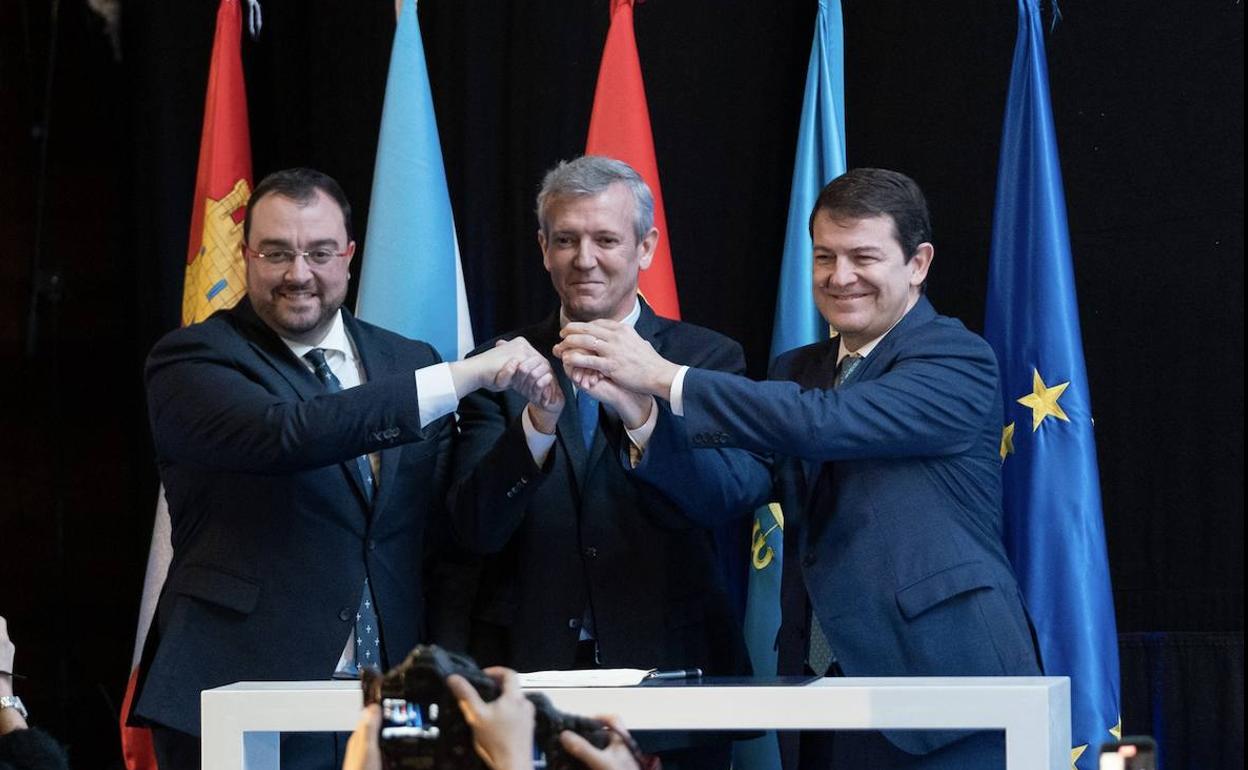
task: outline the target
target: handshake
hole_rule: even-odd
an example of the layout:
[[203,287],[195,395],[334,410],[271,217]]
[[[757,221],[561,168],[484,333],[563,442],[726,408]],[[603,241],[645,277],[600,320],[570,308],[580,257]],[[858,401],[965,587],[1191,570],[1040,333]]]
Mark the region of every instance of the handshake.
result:
[[[666,360],[628,324],[602,319],[590,322],[569,322],[560,332],[561,340],[551,351],[560,361],[566,374],[577,387],[614,409],[628,428],[635,429],[646,422],[653,407],[653,397],[669,399],[672,382],[680,367]],[[451,365],[457,393],[461,395],[481,387],[494,391],[512,390],[527,400],[529,417],[536,429],[547,434],[553,434],[566,400],[548,357],[523,337],[498,341],[495,347]]]

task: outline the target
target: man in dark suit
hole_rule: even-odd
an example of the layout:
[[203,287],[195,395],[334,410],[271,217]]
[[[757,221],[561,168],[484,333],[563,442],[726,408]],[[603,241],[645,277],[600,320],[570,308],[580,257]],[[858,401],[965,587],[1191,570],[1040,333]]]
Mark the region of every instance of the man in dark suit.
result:
[[700,474],[724,483],[701,485],[690,479],[679,482],[720,520],[746,512],[750,501],[741,494],[766,480],[766,470],[742,451],[690,453],[681,422],[652,397],[600,388],[598,401],[576,391],[550,352],[564,323],[604,318],[631,328],[671,359],[714,370],[743,372],[742,348],[723,336],[696,326],[660,318],[638,297],[638,273],[649,265],[658,238],[650,189],[632,168],[616,160],[590,156],[560,164],[547,174],[538,198],[539,244],[561,306],[542,322],[503,336],[528,343],[545,355],[515,375],[532,383],[497,394],[476,393],[461,401],[451,500],[452,530],[461,546],[484,557],[465,645],[481,664],[501,664],[524,671],[597,667],[700,668],[710,674],[743,674],[749,667],[741,630],[718,567],[712,533],[681,514],[674,500],[681,490],[661,490],[641,480],[653,462],[652,450],[671,457],[672,466],[713,465],[719,472]]
[[[479,386],[506,386],[505,364],[517,365],[514,349],[501,347],[470,363],[442,364],[433,348],[359,321],[342,309],[354,250],[349,205],[335,180],[311,169],[293,169],[271,175],[256,186],[243,224],[248,296],[237,306],[167,335],[153,348],[146,366],[146,384],[153,437],[171,514],[173,556],[141,667],[134,716],[152,726],[161,767],[198,767],[201,690],[241,680],[306,680],[355,675],[359,666],[396,663],[426,635],[425,620],[430,608],[422,560],[440,526],[454,407],[459,396]],[[283,766],[327,767],[342,760],[335,736],[294,735],[282,740]]]
[[[569,324],[559,350],[581,388],[594,392],[603,382],[668,399],[697,447],[735,446],[793,457],[779,472],[788,509],[779,672],[869,676],[1033,675],[1041,672],[1026,612],[1002,543],[999,454],[1002,409],[995,358],[989,346],[955,320],[938,315],[922,292],[933,255],[926,203],[914,181],[896,172],[857,168],[834,181],[821,193],[811,218],[814,296],[821,313],[840,335],[779,357],[768,382],[676,365],[617,324]],[[804,737],[801,746],[802,767],[1001,767],[1004,749],[999,734],[907,731]]]

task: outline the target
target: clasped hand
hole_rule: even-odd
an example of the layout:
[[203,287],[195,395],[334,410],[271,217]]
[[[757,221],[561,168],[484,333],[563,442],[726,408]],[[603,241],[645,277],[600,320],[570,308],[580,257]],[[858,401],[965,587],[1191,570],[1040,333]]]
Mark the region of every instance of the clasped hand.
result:
[[657,353],[651,343],[641,337],[632,326],[615,321],[601,319],[596,321],[568,323],[560,332],[562,341],[554,347],[554,353],[561,359],[566,373],[579,388],[585,388],[598,399],[614,403],[628,395],[635,399],[639,397],[649,400],[650,396],[669,399],[671,384],[680,368]]

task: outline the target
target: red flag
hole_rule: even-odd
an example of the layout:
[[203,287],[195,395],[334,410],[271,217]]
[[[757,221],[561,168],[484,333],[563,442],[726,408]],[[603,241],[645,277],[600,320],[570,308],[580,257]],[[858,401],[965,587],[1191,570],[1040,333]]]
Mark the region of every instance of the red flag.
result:
[[[187,257],[182,312],[183,325],[202,321],[218,309],[231,307],[244,295],[246,288],[242,250],[242,223],[252,186],[251,159],[245,90],[240,52],[242,21],[241,0],[220,0],[210,64]],[[172,554],[169,516],[162,488],[157,507],[137,627],[132,669],[121,711],[121,735],[124,764],[130,770],[153,770],[157,767],[149,730],[125,725],[135,693],[138,666]]]
[[245,292],[245,272],[241,250],[243,217],[251,189],[251,162],[245,89],[240,52],[241,22],[240,0],[220,0],[208,82],[187,260],[183,306],[183,324],[202,321],[218,309],[232,307]]
[[679,320],[680,312],[671,256],[667,226],[648,110],[633,27],[633,0],[611,0],[611,21],[603,53],[589,128],[586,154],[608,156],[625,162],[636,169],[650,187],[654,197],[655,221],[661,235],[650,267],[640,274],[640,291],[657,314]]

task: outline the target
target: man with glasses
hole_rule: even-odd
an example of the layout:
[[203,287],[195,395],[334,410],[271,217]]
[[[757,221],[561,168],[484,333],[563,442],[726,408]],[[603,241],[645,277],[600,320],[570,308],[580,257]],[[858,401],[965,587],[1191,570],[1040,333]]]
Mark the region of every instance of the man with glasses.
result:
[[[235,307],[165,336],[150,353],[145,374],[155,450],[170,509],[174,554],[144,655],[134,715],[152,726],[161,767],[199,766],[200,691],[239,680],[309,680],[356,676],[359,667],[393,664],[426,638],[428,566],[421,555],[437,546],[454,409],[460,397],[479,387],[504,388],[526,355],[515,346],[499,346],[467,362],[441,363],[433,348],[357,320],[342,308],[356,246],[351,236],[350,206],[336,181],[315,170],[291,169],[267,176],[254,190],[243,226],[248,295]],[[339,735],[295,734],[281,740],[282,767],[340,766],[345,741]]]

